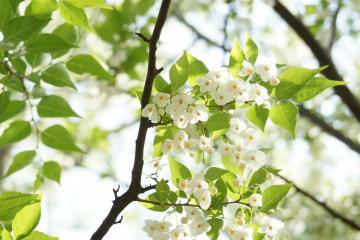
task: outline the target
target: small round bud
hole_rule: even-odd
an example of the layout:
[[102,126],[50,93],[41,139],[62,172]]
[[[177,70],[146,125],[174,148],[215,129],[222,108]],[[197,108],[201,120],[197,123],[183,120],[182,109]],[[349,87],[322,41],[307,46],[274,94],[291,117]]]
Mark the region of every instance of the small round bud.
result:
[[241,178],[237,177],[236,179],[235,177],[233,184],[236,185],[234,186],[238,188],[241,187],[242,183],[243,182]]
[[210,193],[214,195],[215,194],[219,191],[217,189],[215,186],[211,186],[209,189]]
[[274,175],[272,173],[268,173],[266,174],[266,178],[268,181],[272,181],[274,179]]
[[165,113],[164,109],[159,109],[158,112],[159,115],[161,116],[165,114]]
[[270,85],[275,86],[277,86],[280,82],[280,80],[275,76],[273,77],[272,77],[270,81]]

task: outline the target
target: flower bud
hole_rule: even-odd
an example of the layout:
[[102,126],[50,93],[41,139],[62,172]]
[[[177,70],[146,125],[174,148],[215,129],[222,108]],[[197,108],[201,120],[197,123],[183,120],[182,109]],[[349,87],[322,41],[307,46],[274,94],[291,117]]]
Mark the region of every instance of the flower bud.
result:
[[272,173],[268,173],[266,174],[266,178],[268,181],[272,181],[274,179],[274,175]]
[[215,186],[211,186],[209,189],[210,193],[214,195],[215,194],[219,191],[217,189]]
[[275,76],[273,77],[272,77],[270,81],[270,85],[275,86],[277,86],[280,82],[280,80]]

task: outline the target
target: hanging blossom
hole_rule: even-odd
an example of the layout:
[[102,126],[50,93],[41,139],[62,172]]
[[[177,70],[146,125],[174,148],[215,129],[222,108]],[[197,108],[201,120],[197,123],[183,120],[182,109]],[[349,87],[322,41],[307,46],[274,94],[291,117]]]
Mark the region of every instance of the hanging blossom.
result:
[[[163,136],[160,150],[163,156],[155,157],[150,163],[158,178],[158,173],[166,162],[165,157],[174,158],[181,156],[201,156],[202,160],[196,164],[208,164],[208,159],[216,159],[216,152],[220,153],[222,161],[217,164],[224,164],[226,173],[219,172],[218,181],[207,178],[203,172],[185,174],[182,169],[174,184],[176,185],[177,204],[166,208],[166,216],[176,215],[176,224],[166,221],[145,220],[144,230],[151,239],[165,239],[180,240],[195,239],[210,231],[212,218],[217,219],[226,219],[232,224],[223,224],[222,230],[231,240],[252,240],[256,234],[262,234],[265,239],[273,239],[284,226],[281,221],[264,214],[260,214],[264,205],[260,186],[255,185],[246,190],[251,178],[255,172],[267,164],[266,154],[260,149],[262,134],[250,125],[234,111],[236,105],[240,108],[253,105],[269,108],[270,104],[270,97],[266,85],[276,87],[279,83],[277,68],[275,62],[267,58],[259,57],[254,64],[244,60],[238,76],[232,76],[227,68],[222,68],[209,72],[198,80],[196,85],[192,87],[183,87],[175,93],[158,92],[152,97],[152,101],[142,109],[142,116],[148,118],[152,122],[171,126]],[[214,124],[228,124],[228,130],[220,133],[221,137],[215,137],[208,134],[207,125],[214,112],[228,116]],[[236,204],[240,207],[229,219],[223,211],[221,216],[212,215],[217,203],[225,207],[229,204]],[[267,172],[262,186],[272,186],[274,176],[272,172]],[[231,202],[227,197],[219,199],[225,188],[234,195]],[[184,161],[184,166],[189,165]],[[181,203],[181,199],[187,200]]]

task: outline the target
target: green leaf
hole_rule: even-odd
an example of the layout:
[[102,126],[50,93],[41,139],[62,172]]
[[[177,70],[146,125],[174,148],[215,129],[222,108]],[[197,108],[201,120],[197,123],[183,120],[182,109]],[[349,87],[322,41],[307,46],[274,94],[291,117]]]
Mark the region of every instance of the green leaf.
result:
[[295,138],[295,129],[298,110],[297,106],[291,103],[283,103],[285,104],[279,103],[281,104],[275,104],[277,105],[271,107],[270,112],[270,118],[274,124],[275,124],[283,128],[288,131],[293,138]]
[[85,153],[80,148],[76,146],[74,141],[71,135],[65,128],[60,125],[53,125],[41,133],[41,139],[44,144],[49,147],[52,148],[66,152],[71,151]]
[[219,234],[221,229],[222,229],[224,222],[222,219],[213,217],[207,221],[211,227],[210,231],[207,232],[207,234],[211,240],[215,240],[218,239]]
[[25,237],[30,234],[33,229],[37,226],[40,219],[41,213],[41,204],[42,203],[38,202],[26,206],[18,212],[12,222],[12,229],[16,240],[21,239]]
[[159,75],[157,75],[154,81],[154,85],[155,89],[159,92],[161,92],[170,94],[171,92],[171,85],[166,82],[164,78]]
[[269,109],[263,107],[255,104],[248,108],[247,112],[247,116],[248,120],[256,126],[263,131],[264,131],[265,126],[269,115]]
[[[162,212],[166,211],[169,207],[170,206],[161,206],[157,204],[147,203],[141,202],[141,206],[142,205],[147,208],[153,211]],[[145,199],[155,202],[160,202],[159,198],[158,197],[157,193],[152,193]]]
[[188,53],[186,53],[188,65],[188,74],[189,72],[188,81],[191,86],[197,85],[196,84],[198,79],[208,73],[209,71],[205,64],[204,63]]
[[245,42],[244,49],[244,54],[246,58],[250,63],[254,64],[256,61],[258,54],[258,50],[257,46],[253,40],[249,37],[248,36]]
[[65,41],[60,37],[53,34],[45,33],[34,36],[30,39],[26,42],[25,41],[25,46],[28,52],[41,53],[54,53],[63,51],[67,51],[71,48],[76,47],[75,45],[71,44],[70,44]]
[[23,239],[26,240],[57,240],[60,238],[50,236],[45,234],[41,232],[35,231],[33,231],[32,233],[25,238]]
[[9,42],[13,42],[16,44],[21,41],[25,41],[26,40],[46,26],[49,20],[44,20],[38,19],[34,17],[28,16],[20,16],[10,21],[10,22],[3,30],[4,40]]
[[278,169],[276,169],[270,166],[263,166],[253,173],[253,174],[248,185],[250,187],[264,183],[266,181],[266,177],[267,173],[277,174],[280,170]]
[[206,180],[212,181],[217,179],[223,175],[229,172],[228,170],[223,169],[215,167],[210,167],[207,171],[204,176]]
[[0,93],[0,108],[1,110],[6,109],[10,101],[10,99],[11,93],[7,91],[2,91],[4,92]]
[[[79,30],[76,30],[74,26],[70,25],[71,24],[64,23],[56,28],[53,32],[56,36],[60,37],[65,41],[70,44],[78,45],[80,37],[79,36]],[[54,59],[59,57],[62,56],[68,52],[69,51],[65,50],[64,51],[53,53],[52,56]]]
[[205,124],[206,127],[210,133],[220,130],[227,129],[230,127],[229,120],[230,122],[230,116],[229,114],[224,112],[219,112],[221,113],[217,113],[210,116],[208,120]]
[[170,170],[173,184],[176,186],[177,186],[179,180],[184,179],[188,179],[192,177],[192,175],[189,169],[184,165],[180,163],[173,158],[172,157],[168,157]]
[[24,207],[29,204],[40,201],[40,195],[14,192],[8,192],[1,195],[0,196],[0,220],[3,221],[9,221],[13,219],[17,213],[19,211]]
[[62,1],[59,4],[59,10],[61,15],[66,22],[70,24],[75,26],[79,26],[91,32],[93,32],[92,28],[89,24],[88,19],[83,9],[76,7],[68,2]]
[[51,13],[55,10],[56,10],[58,6],[56,0],[32,0],[30,5],[29,8],[31,15],[46,15]]
[[8,128],[4,131],[0,138],[0,148],[4,146],[5,145],[14,143],[19,141],[25,138],[31,134],[31,126],[29,122],[21,120],[17,120],[17,121],[12,122]]
[[66,65],[69,70],[75,73],[80,74],[86,74],[84,73],[90,74],[101,79],[106,79],[112,81],[114,80],[112,76],[107,72],[105,70],[95,58],[90,55],[85,54],[81,54],[81,55],[74,56],[70,61],[68,61]]
[[153,156],[156,157],[161,156],[162,154],[162,144],[166,139],[170,139],[172,136],[172,129],[171,127],[167,127],[167,128],[162,129],[158,131],[154,139],[153,144]]
[[50,95],[42,98],[42,99],[37,106],[37,111],[40,117],[80,117],[73,110],[67,102],[66,100],[59,96],[54,95]]
[[158,198],[160,202],[161,203],[165,203],[169,197],[170,189],[168,185],[164,179],[163,179],[158,183],[156,185],[156,193]]
[[15,156],[4,177],[7,177],[16,172],[24,168],[30,164],[35,156],[36,156],[36,152],[33,150],[29,150],[31,151],[24,151],[17,154]]
[[0,0],[0,30],[1,32],[4,28],[15,15],[16,14],[15,10],[11,5],[11,1],[13,0]]
[[54,86],[61,87],[69,87],[75,89],[76,89],[75,85],[72,82],[65,67],[61,64],[57,64],[53,66],[44,71],[41,76],[43,80],[43,81]]
[[[10,232],[5,229],[4,229],[1,235],[1,239],[4,240],[13,240],[13,236],[12,238],[11,232]],[[1,234],[1,230],[0,232]]]
[[264,190],[263,195],[262,193],[263,200],[262,198],[263,204],[261,210],[263,212],[268,213],[270,210],[275,209],[282,199],[285,197],[292,186],[292,184],[285,184],[281,185],[275,185],[271,186]]
[[3,105],[0,104],[0,109],[2,109],[0,112],[0,123],[1,123],[9,119],[22,112],[25,108],[25,101],[21,101],[16,100],[12,101],[9,101],[8,104],[4,105]]
[[94,7],[98,7],[106,9],[112,9],[112,7],[108,5],[102,0],[66,0],[69,2],[73,5],[79,8]]
[[55,161],[48,161],[44,163],[42,167],[42,172],[45,177],[56,182],[60,184],[61,174],[61,170],[62,172],[61,166]]
[[236,39],[233,41],[233,45],[230,54],[229,67],[233,76],[238,76],[239,71],[243,68],[242,64],[244,60],[244,54],[241,49],[238,41]]
[[324,69],[324,67],[319,68],[315,69],[309,69],[298,67],[291,67],[283,71],[279,76],[280,81],[279,85],[274,88],[274,92],[273,94],[276,98],[281,99],[287,99],[291,98],[297,94],[306,84],[309,81],[318,73]]
[[330,80],[326,78],[320,77],[315,77],[310,80],[307,83],[293,98],[295,101],[301,103],[311,99],[320,93],[328,88],[344,85],[346,84],[346,82],[340,81],[336,81]]
[[176,63],[171,66],[169,73],[170,82],[171,82],[172,91],[175,92],[182,86],[185,84],[189,76],[189,65],[186,52],[185,52],[180,59],[176,61]]

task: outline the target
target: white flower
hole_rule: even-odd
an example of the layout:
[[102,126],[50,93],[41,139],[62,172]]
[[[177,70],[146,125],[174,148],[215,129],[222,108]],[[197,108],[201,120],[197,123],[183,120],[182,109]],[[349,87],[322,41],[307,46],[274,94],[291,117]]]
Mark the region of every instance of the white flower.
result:
[[211,149],[213,144],[211,139],[204,136],[201,136],[198,142],[198,146],[200,150],[204,151],[208,151],[209,149],[210,147]]
[[266,174],[266,180],[269,181],[273,181],[274,179],[274,174],[273,174],[269,172],[269,173]]
[[153,237],[154,240],[168,240],[170,239],[170,235],[169,232],[156,232]]
[[229,239],[234,239],[238,228],[240,227],[237,225],[231,224],[233,225],[230,225],[225,228],[225,233],[231,238]]
[[180,220],[181,223],[183,224],[187,224],[189,220],[188,219],[187,217],[182,217]]
[[164,222],[160,222],[158,225],[159,231],[162,232],[168,233],[170,229],[171,225],[171,223],[166,221],[162,221]]
[[190,220],[195,220],[193,219],[201,218],[202,216],[201,212],[195,207],[193,207],[185,206],[184,208],[186,215],[187,219]]
[[143,229],[148,235],[148,236],[153,238],[158,231],[159,233],[159,226],[160,222],[153,220],[146,220],[145,223],[145,227],[144,225]]
[[233,164],[238,166],[242,161],[242,156],[241,152],[233,152],[230,156],[230,162]]
[[241,240],[253,240],[253,229],[249,227],[240,227],[236,229],[234,238],[232,239]]
[[243,68],[239,71],[240,76],[249,76],[250,78],[254,75],[255,71],[253,65],[247,61],[245,59],[242,64]]
[[189,186],[195,194],[195,192],[198,192],[204,190],[208,190],[208,183],[204,180],[204,176],[200,173],[197,173],[189,182]]
[[221,142],[220,145],[220,153],[224,156],[228,156],[232,153],[233,149],[232,145],[231,145],[227,143]]
[[179,109],[181,109],[181,111],[185,111],[189,104],[193,103],[194,100],[193,99],[191,96],[192,95],[182,94],[178,94],[171,99],[171,103],[172,103]]
[[170,95],[165,93],[160,92],[156,94],[153,98],[153,102],[159,107],[161,107],[161,108],[166,106],[166,105],[170,103]]
[[173,116],[173,120],[174,124],[179,128],[182,129],[186,128],[190,120],[189,115],[186,113],[182,114],[176,114]]
[[204,104],[200,104],[195,106],[190,105],[187,110],[187,112],[191,117],[190,123],[193,124],[194,124],[200,121],[202,122],[206,122],[208,119],[208,114],[206,110],[206,106]]
[[260,194],[254,193],[256,194],[252,194],[249,198],[249,202],[250,206],[255,207],[261,207],[262,205],[262,195]]
[[173,240],[187,240],[191,239],[191,237],[189,229],[186,225],[180,225],[178,226],[170,232],[171,238]]
[[234,180],[233,182],[234,186],[238,188],[242,186],[242,184],[246,181],[242,178],[244,177],[238,176],[234,179]]
[[183,179],[180,179],[178,183],[178,187],[179,189],[184,191],[188,189],[189,185],[187,180]]
[[230,121],[230,132],[238,135],[246,129],[246,125],[243,121],[238,118],[231,118]]
[[275,61],[273,59],[263,58],[265,57],[262,57],[258,58],[256,63],[255,66],[255,72],[260,75],[261,79],[266,82],[270,81],[272,77],[277,75],[277,70]]
[[228,81],[226,85],[228,90],[228,94],[232,94],[232,96],[236,96],[241,90],[243,87],[241,81],[237,79],[232,80]]
[[266,161],[266,157],[264,152],[257,150],[248,150],[250,151],[246,151],[243,156],[243,160],[245,161],[248,168],[252,170],[255,170],[264,165]]
[[242,137],[244,147],[248,148],[252,148],[256,146],[259,140],[260,136],[259,132],[256,129],[252,128],[248,128],[243,132]]
[[197,81],[200,87],[200,92],[204,93],[207,92],[211,92],[215,91],[218,85],[215,80],[215,77],[210,75],[207,75]]
[[184,149],[189,150],[187,151],[195,150],[197,147],[198,141],[194,139],[190,139],[184,142]]
[[177,132],[173,138],[175,144],[182,143],[183,143],[188,140],[188,136],[186,132],[183,130],[181,130]]
[[198,218],[194,219],[190,225],[190,231],[193,237],[197,236],[201,234],[210,230],[210,226],[205,219],[201,217],[202,218]]
[[175,148],[173,140],[167,139],[166,139],[162,145],[162,150],[164,155],[165,154],[172,152],[174,149]]
[[147,104],[142,110],[142,117],[147,117],[152,121],[157,121],[159,116],[157,112],[156,106],[154,104],[150,103],[151,104]]
[[213,91],[212,97],[213,97],[216,104],[222,106],[228,103],[232,100],[233,97],[232,94],[229,94],[227,87],[223,85],[221,85],[214,93]]
[[210,186],[209,191],[212,195],[216,194],[218,191],[218,189],[214,186]]
[[242,85],[236,97],[236,101],[238,104],[242,104],[250,100],[250,85],[248,82],[242,81]]
[[161,163],[162,157],[158,157],[154,158],[151,162],[152,168],[153,166],[156,170],[157,172],[161,167]]
[[222,67],[214,71],[210,71],[208,74],[208,76],[212,77],[217,83],[223,84],[227,82],[228,80],[232,78],[228,68]]
[[269,96],[266,88],[258,84],[251,84],[250,87],[250,100],[254,100],[257,105],[261,105],[267,102],[269,98]]
[[201,208],[205,210],[206,210],[210,207],[211,201],[211,196],[210,192],[206,189],[200,189],[202,190],[198,190],[194,191],[194,195],[198,201]]
[[265,215],[260,221],[260,227],[258,231],[261,233],[265,233],[268,237],[274,237],[277,233],[278,231],[284,227],[284,223],[281,221],[275,218],[271,218],[271,217]]

